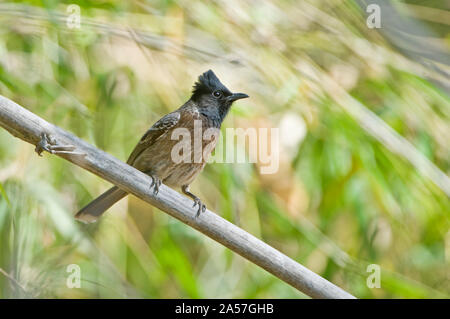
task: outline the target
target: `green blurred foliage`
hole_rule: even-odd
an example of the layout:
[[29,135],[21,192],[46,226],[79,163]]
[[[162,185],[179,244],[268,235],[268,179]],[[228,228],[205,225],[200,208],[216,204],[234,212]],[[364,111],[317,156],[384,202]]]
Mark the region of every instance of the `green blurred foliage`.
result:
[[[258,3],[251,1],[77,1],[81,9],[81,29],[68,29],[64,19],[71,1],[27,1],[0,5],[0,93],[37,114],[124,161],[145,130],[164,114],[174,110],[187,99],[197,76],[211,67],[231,90],[247,92],[252,98],[236,104],[223,127],[279,127],[282,133],[279,170],[273,175],[260,175],[260,164],[209,164],[192,186],[209,208],[360,298],[444,298],[450,295],[449,273],[450,245],[449,219],[450,209],[449,197],[402,156],[394,154],[372,136],[339,105],[338,92],[314,79],[311,74],[328,76],[350,96],[382,119],[446,174],[450,169],[449,127],[450,98],[430,81],[418,76],[422,66],[394,51],[377,31],[366,28],[364,13],[352,1],[278,1]],[[105,181],[59,158],[45,154],[42,159],[34,154],[34,148],[0,129],[0,267],[10,278],[0,273],[0,297],[115,298],[301,298],[305,296],[283,282],[196,231],[133,197],[116,204],[97,224],[86,226],[76,223],[72,217],[75,212],[110,186]],[[366,268],[370,263],[382,266],[381,288],[368,289]],[[67,265],[77,264],[81,267],[82,288],[67,289]],[[430,22],[439,32],[439,36],[448,41],[448,25]],[[128,29],[140,30],[137,36]],[[299,132],[292,132],[292,122]]]

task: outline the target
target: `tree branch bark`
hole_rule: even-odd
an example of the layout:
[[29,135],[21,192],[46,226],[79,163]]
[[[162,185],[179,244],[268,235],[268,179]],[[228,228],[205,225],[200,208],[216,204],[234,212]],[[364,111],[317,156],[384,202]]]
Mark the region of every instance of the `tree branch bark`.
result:
[[85,155],[57,154],[61,157],[89,171],[147,202],[192,227],[247,259],[304,293],[314,298],[355,298],[355,297],[286,256],[277,250],[214,213],[208,210],[195,219],[196,209],[192,207],[194,202],[162,184],[159,193],[155,196],[149,186],[152,181],[150,177],[89,144],[68,132],[46,121],[12,101],[0,95],[0,125],[13,135],[29,143],[36,145],[40,142],[43,133],[51,136],[60,144],[71,145],[75,146],[75,152]]

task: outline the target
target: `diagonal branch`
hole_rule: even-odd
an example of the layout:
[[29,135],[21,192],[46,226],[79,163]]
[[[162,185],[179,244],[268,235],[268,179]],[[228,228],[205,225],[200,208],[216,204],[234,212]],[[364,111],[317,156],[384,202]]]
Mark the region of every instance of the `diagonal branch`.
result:
[[167,186],[161,185],[160,191],[156,197],[150,189],[151,178],[143,173],[80,139],[68,132],[46,121],[12,101],[0,95],[0,125],[13,135],[25,141],[35,145],[40,144],[42,133],[50,136],[60,145],[73,145],[78,155],[64,154],[57,155],[91,172],[149,203],[213,239],[276,276],[300,291],[314,298],[355,298],[353,296],[293,260],[272,247],[214,213],[208,210],[195,219],[196,209],[191,207],[193,202]]

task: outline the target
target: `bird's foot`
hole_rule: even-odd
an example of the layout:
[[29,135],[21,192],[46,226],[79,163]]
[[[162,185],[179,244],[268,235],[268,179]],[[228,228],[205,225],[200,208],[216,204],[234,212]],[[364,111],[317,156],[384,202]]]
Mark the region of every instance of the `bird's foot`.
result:
[[194,203],[193,207],[197,206],[198,204],[198,211],[197,209],[196,217],[197,217],[201,214],[199,213],[205,212],[206,208],[206,205],[202,203],[202,202],[198,197],[194,199]]
[[159,191],[159,188],[162,182],[159,178],[153,175],[150,175],[151,179],[152,177],[152,182],[149,188],[154,187],[153,193],[155,194],[153,195],[157,195]]
[[77,155],[84,156],[87,154],[79,152],[75,152],[76,147],[72,145],[66,145],[58,144],[56,140],[50,135],[46,133],[42,133],[41,135],[41,139],[36,146],[35,151],[39,156],[42,156],[42,151],[46,151],[52,154],[60,154]]
[[197,218],[201,213],[206,211],[206,205],[202,203],[202,202],[199,197],[198,197],[189,191],[189,185],[183,185],[181,188],[183,193],[185,194],[194,200],[194,204],[193,207],[196,207],[198,204],[198,209],[196,215]]

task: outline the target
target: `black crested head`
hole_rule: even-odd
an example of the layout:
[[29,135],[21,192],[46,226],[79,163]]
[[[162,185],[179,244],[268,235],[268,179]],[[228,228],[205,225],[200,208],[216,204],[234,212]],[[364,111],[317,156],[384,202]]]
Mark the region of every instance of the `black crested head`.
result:
[[231,93],[220,81],[211,69],[199,76],[198,81],[194,84],[193,91],[193,97],[197,97],[203,94],[210,94],[216,91],[221,91],[225,94],[231,95]]
[[219,127],[229,110],[232,103],[237,100],[248,97],[248,95],[241,93],[233,93],[221,83],[212,70],[208,70],[199,76],[198,80],[194,85],[191,99],[195,104],[199,111],[201,113],[209,119],[213,121],[215,125]]

